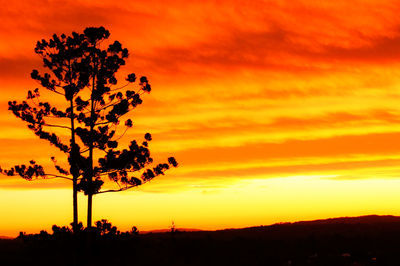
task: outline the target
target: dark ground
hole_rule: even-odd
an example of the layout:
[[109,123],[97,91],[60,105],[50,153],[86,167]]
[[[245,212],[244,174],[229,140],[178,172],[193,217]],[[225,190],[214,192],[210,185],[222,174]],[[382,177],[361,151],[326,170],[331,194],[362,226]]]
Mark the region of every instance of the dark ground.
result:
[[319,265],[323,266],[338,265],[382,265],[393,266],[400,265],[400,217],[386,216],[366,216],[355,218],[343,218],[248,228],[217,231],[181,232],[154,233],[146,234],[118,236],[114,235],[92,236],[89,242],[86,235],[82,235],[75,238],[71,236],[43,237],[38,236],[12,240],[0,240],[0,265],[147,265],[172,265],[176,266],[209,265]]

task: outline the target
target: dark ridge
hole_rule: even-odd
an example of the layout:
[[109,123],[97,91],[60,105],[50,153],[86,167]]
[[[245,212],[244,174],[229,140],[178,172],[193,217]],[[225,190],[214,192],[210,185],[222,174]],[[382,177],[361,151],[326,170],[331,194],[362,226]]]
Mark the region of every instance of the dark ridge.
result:
[[371,215],[370,216],[332,218],[332,219],[275,224],[267,226],[261,226],[238,229],[229,229],[214,231],[198,231],[186,232],[174,229],[169,232],[138,234],[92,236],[90,244],[84,234],[79,238],[60,234],[56,237],[50,237],[43,232],[36,237],[21,238],[13,240],[0,240],[0,251],[1,265],[94,265],[98,266],[107,265],[125,265],[146,266],[157,265],[170,266],[213,265],[248,266],[256,265],[285,266],[305,265],[324,266],[347,266],[374,265],[391,266],[400,265],[399,261],[400,217]]
[[260,230],[282,226],[284,227],[293,226],[308,226],[312,225],[316,226],[321,225],[353,224],[366,224],[389,223],[393,223],[400,222],[400,216],[384,215],[383,216],[377,215],[365,215],[367,216],[349,217],[341,217],[324,219],[312,220],[308,221],[288,222],[278,223],[270,225],[265,225],[248,227],[244,228],[231,228],[219,230],[216,231],[242,230]]
[[[176,230],[179,232],[193,232],[197,233],[208,232],[212,233],[213,232],[217,233],[228,232],[237,232],[266,231],[276,228],[286,228],[302,226],[309,226],[332,225],[366,225],[371,224],[394,223],[400,223],[400,216],[386,215],[365,215],[367,216],[347,217],[342,217],[323,219],[305,221],[289,222],[285,222],[277,223],[270,225],[265,225],[255,226],[240,228],[229,228],[217,230],[205,230],[189,228],[177,228]],[[160,234],[169,233],[171,229],[156,229],[158,230],[142,231],[141,230],[141,234]]]

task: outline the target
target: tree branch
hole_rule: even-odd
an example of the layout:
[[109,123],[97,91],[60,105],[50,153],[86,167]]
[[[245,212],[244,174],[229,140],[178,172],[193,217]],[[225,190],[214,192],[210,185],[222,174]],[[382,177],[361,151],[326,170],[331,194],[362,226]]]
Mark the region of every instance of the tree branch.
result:
[[129,81],[126,85],[122,85],[124,86],[117,88],[109,90],[111,91],[116,91],[122,89],[126,87],[131,83]]
[[[51,179],[59,178],[66,179],[72,181],[72,178],[71,178],[64,176],[57,175],[53,174],[47,174],[45,175],[44,179]],[[48,178],[46,176],[50,176]]]
[[[69,180],[73,181],[71,180],[73,179],[65,176],[63,176],[52,174],[45,174],[44,176],[40,176],[43,178],[35,177],[37,178],[27,179],[25,180],[31,181],[35,181],[41,179],[51,179],[60,178]],[[6,173],[2,172],[1,174],[8,176]],[[12,176],[18,176],[18,173],[16,173]]]
[[48,124],[44,123],[46,124],[43,124],[43,126],[52,127],[64,128],[65,129],[71,130],[71,128],[67,126],[58,125]]
[[[100,191],[95,194],[98,194],[112,192],[118,192],[127,190],[138,186],[136,185],[132,185],[130,186],[122,187],[119,189],[112,189],[108,190]],[[143,182],[142,184],[144,184]]]

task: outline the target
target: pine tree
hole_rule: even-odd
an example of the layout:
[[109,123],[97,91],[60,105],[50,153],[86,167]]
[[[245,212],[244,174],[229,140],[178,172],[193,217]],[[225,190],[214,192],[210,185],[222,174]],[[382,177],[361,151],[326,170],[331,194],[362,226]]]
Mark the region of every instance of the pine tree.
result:
[[[153,137],[147,132],[142,143],[132,140],[127,148],[120,150],[118,141],[133,124],[132,119],[126,119],[124,133],[117,137],[117,128],[123,117],[142,103],[142,94],[152,91],[148,79],[144,76],[140,77],[137,91],[126,89],[134,86],[137,77],[133,72],[126,77],[126,84],[119,87],[116,74],[130,54],[117,40],[103,49],[103,43],[111,34],[103,27],[89,27],[81,34],[73,32],[71,36],[54,34],[51,39],[38,41],[34,52],[41,56],[45,68],[51,71],[42,74],[37,70],[32,70],[31,77],[39,82],[43,88],[63,97],[66,104],[64,109],[47,102],[41,102],[39,88],[28,92],[27,100],[20,103],[9,101],[9,108],[15,116],[26,122],[28,127],[40,138],[46,140],[66,154],[68,158],[69,170],[57,164],[56,158],[51,157],[58,174],[51,174],[33,160],[27,165],[17,165],[9,169],[0,169],[2,173],[10,176],[18,175],[28,180],[39,178],[63,178],[73,181],[73,228],[77,228],[78,223],[77,198],[78,191],[83,191],[88,198],[87,228],[92,226],[92,203],[93,195],[101,193],[123,191],[143,184],[164,173],[170,167],[176,167],[177,163],[174,157],[169,157],[168,162],[154,165],[148,146]],[[62,139],[49,129],[58,128],[68,130],[70,137],[70,143],[63,143]],[[104,182],[107,177],[117,185],[117,189],[102,189]]]

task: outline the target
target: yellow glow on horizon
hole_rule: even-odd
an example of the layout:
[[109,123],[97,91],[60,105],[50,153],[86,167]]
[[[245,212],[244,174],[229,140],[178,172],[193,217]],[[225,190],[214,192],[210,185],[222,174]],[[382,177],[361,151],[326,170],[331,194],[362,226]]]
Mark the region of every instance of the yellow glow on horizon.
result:
[[[395,215],[400,213],[398,190],[400,183],[399,179],[373,180],[351,180],[341,181],[333,180],[334,176],[316,175],[312,176],[296,176],[268,179],[263,178],[243,180],[229,185],[213,188],[192,187],[184,191],[173,193],[153,193],[143,192],[138,189],[123,193],[98,195],[94,196],[94,221],[105,218],[117,225],[120,230],[129,230],[132,226],[136,226],[143,231],[168,228],[173,220],[178,227],[209,230],[222,229],[228,227],[235,228],[262,225],[267,225],[280,222],[290,222],[333,217],[354,216],[391,213]],[[67,189],[48,189],[23,191],[2,189],[0,195],[1,209],[10,215],[8,219],[1,219],[0,226],[9,228],[2,233],[11,236],[16,236],[19,231],[35,232],[39,229],[45,229],[51,232],[51,224],[67,225],[70,219],[67,214],[71,214],[71,191]],[[85,222],[86,198],[80,195],[80,219]],[[11,200],[13,204],[5,203],[5,200]]]

